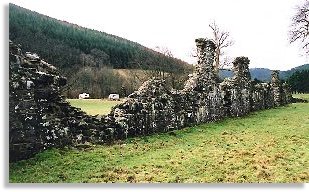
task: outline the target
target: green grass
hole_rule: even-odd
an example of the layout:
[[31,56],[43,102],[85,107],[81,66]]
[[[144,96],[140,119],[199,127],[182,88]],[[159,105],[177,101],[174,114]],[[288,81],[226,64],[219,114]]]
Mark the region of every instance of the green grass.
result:
[[67,101],[69,101],[72,106],[80,108],[88,114],[91,115],[97,115],[97,114],[101,115],[105,115],[109,113],[112,107],[116,105],[117,104],[121,103],[121,101],[114,101],[99,99],[67,99]]
[[293,97],[303,99],[309,101],[309,94],[293,94]]
[[282,107],[252,113],[246,117],[225,119],[219,122],[210,123],[192,127],[177,131],[172,134],[167,133],[137,138],[128,139],[110,146],[96,145],[81,150],[73,149],[60,150],[53,149],[37,154],[34,158],[10,164],[9,182],[45,182],[86,183],[115,182],[183,182],[187,183],[198,182],[300,182],[309,182],[309,103],[297,103]]

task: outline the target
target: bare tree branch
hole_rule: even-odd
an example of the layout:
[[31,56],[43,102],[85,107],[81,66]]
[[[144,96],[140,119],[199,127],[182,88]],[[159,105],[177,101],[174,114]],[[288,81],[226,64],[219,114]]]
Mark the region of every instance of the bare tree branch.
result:
[[289,33],[290,44],[291,43],[298,42],[300,43],[302,48],[306,54],[309,54],[309,37],[308,39],[309,33],[309,0],[305,0],[304,4],[296,7],[296,13],[292,19],[291,29]]
[[225,57],[224,58],[222,63],[221,61],[220,68],[221,69],[222,69],[230,67],[232,65],[233,59],[232,57],[227,56]]
[[161,53],[165,55],[165,56],[172,57],[173,57],[173,55],[171,51],[166,47],[162,47],[156,46],[154,50],[156,50],[156,51]]
[[209,25],[209,26],[212,30],[213,34],[213,38],[217,47],[215,51],[215,62],[214,66],[217,73],[220,71],[218,70],[228,65],[229,62],[226,61],[231,59],[227,58],[222,58],[224,54],[223,50],[228,47],[232,46],[235,43],[231,40],[230,35],[230,34],[228,31],[224,31],[219,28],[215,21],[214,22]]

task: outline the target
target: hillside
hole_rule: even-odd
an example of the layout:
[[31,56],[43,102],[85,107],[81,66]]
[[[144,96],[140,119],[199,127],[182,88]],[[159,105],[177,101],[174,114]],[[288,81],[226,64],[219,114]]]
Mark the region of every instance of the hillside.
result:
[[[263,81],[270,81],[271,74],[271,70],[267,68],[251,68],[250,70],[251,78],[253,79],[257,79]],[[294,72],[303,70],[308,69],[309,69],[309,64],[305,64],[300,66],[299,66],[286,71],[279,71],[279,75],[280,79],[285,80],[293,74]],[[228,70],[221,70],[220,73],[220,78],[232,77],[233,76],[233,72]]]
[[283,71],[279,74],[282,79],[286,79],[291,76],[294,72],[299,71],[305,70],[309,70],[309,64],[303,64],[305,65],[298,66],[289,70],[285,71]]
[[11,40],[22,45],[24,50],[34,51],[49,62],[54,64],[58,67],[62,68],[72,68],[72,66],[80,67],[84,66],[99,67],[105,65],[115,68],[131,68],[154,69],[160,68],[165,71],[172,71],[175,69],[183,69],[187,63],[175,58],[166,56],[132,41],[106,33],[86,28],[64,21],[60,21],[52,18],[23,8],[10,3],[9,12],[10,29],[9,34]]
[[[124,86],[121,79],[117,77],[112,77],[112,74],[103,76],[100,72],[115,69],[135,69],[152,70],[161,72],[176,73],[183,73],[190,68],[190,65],[179,59],[157,52],[132,41],[103,32],[85,28],[65,21],[61,21],[21,7],[10,3],[9,8],[9,37],[14,43],[21,44],[23,50],[38,53],[43,59],[59,68],[68,78],[69,85],[75,85],[68,88],[68,95],[75,95],[80,92],[91,92],[98,97],[106,96],[111,91],[120,92],[119,88]],[[112,82],[116,81],[119,86],[114,87],[112,84],[110,88],[104,90],[97,90],[107,86],[102,84],[96,83],[102,79],[106,82]],[[91,81],[91,87],[86,83]]]

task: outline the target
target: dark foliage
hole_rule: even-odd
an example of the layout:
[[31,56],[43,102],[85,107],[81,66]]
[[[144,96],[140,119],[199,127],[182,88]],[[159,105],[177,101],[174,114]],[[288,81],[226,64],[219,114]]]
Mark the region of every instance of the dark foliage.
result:
[[290,76],[287,80],[287,81],[291,87],[291,89],[293,92],[302,93],[309,93],[309,70],[304,70],[302,71],[297,71]]

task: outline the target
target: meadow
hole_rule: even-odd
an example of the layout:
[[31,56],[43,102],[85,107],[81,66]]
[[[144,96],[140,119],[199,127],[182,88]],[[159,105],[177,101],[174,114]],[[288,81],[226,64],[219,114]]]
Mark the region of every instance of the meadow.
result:
[[[111,145],[95,145],[82,149],[69,148],[65,149],[50,149],[38,154],[33,158],[9,164],[9,181],[15,183],[94,183],[117,182],[140,182],[205,183],[222,183],[263,182],[282,183],[309,182],[309,103],[295,103],[282,107],[254,112],[244,117],[238,118],[230,118],[217,122],[208,123],[171,132],[137,138],[132,138],[122,141],[118,141]],[[296,96],[309,100],[309,94]]]
[[114,101],[106,99],[67,99],[67,100],[72,106],[80,108],[88,114],[91,115],[95,115],[99,114],[100,115],[104,115],[108,114],[113,106],[122,102],[123,101]]

